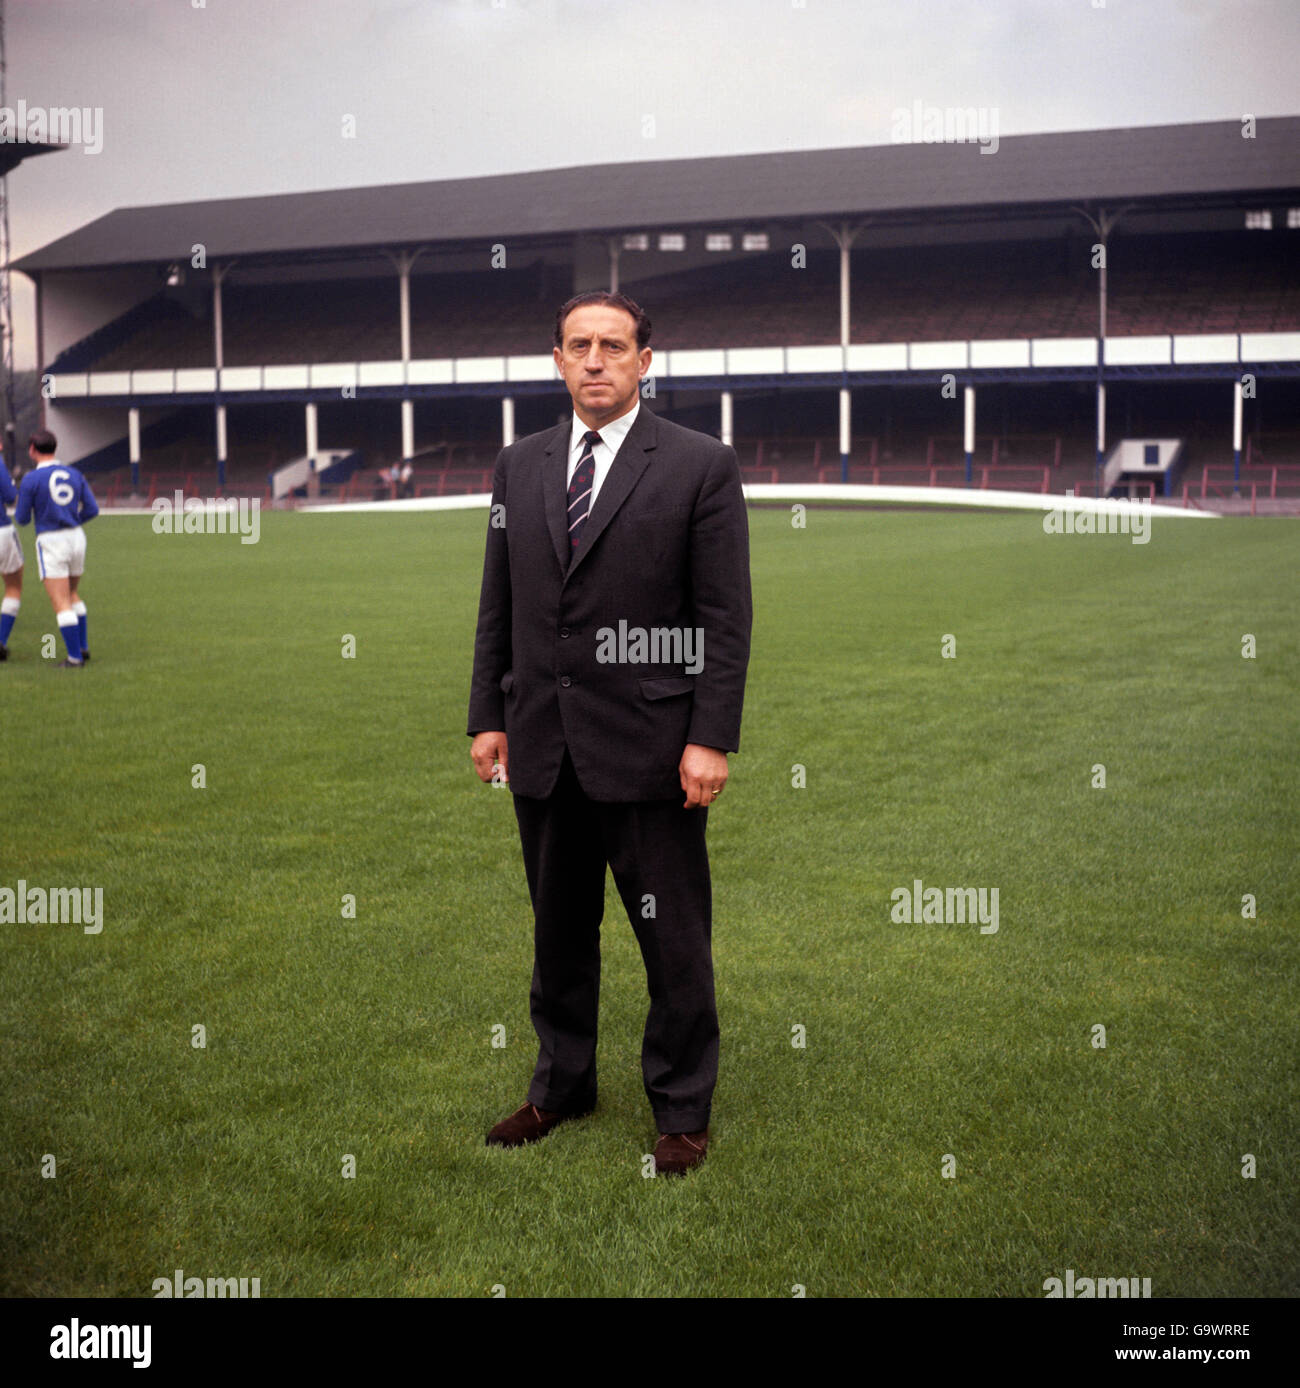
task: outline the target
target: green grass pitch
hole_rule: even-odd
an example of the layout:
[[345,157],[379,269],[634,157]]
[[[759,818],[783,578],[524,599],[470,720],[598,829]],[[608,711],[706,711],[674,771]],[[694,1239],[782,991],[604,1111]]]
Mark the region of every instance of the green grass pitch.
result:
[[[527,1149],[487,1149],[484,1131],[523,1100],[536,1051],[527,1011],[532,928],[510,797],[473,777],[464,728],[485,512],[264,516],[260,542],[154,535],[146,518],[100,518],[89,530],[90,667],[67,673],[40,653],[55,625],[33,569],[0,684],[5,717],[2,887],[102,886],[104,926],[3,924],[2,1292],[8,1295],[147,1296],[162,1276],[255,1277],[270,1296],[643,1296],[1040,1296],[1049,1276],[1150,1277],[1153,1296],[1294,1295],[1300,1291],[1296,887],[1300,655],[1297,531],[1289,521],[1156,521],[1152,538],[1044,535],[1038,515],[811,511],[802,530],[784,508],[750,510],[756,619],[742,749],[710,824],[722,1061],[708,1162],[681,1181],[642,1177],[655,1134],[638,1069],[645,972],[611,883],[605,921],[598,1112]],[[999,888],[999,929],[891,921],[891,891],[913,884]]]

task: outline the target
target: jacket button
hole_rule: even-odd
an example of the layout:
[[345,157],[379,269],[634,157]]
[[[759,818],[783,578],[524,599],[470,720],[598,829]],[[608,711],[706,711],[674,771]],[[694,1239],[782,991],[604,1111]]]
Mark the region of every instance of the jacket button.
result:
[[562,627],[559,631],[560,638],[567,638],[571,635],[569,627]]
[[572,682],[571,678],[567,675],[560,678],[561,686],[567,688],[571,686]]

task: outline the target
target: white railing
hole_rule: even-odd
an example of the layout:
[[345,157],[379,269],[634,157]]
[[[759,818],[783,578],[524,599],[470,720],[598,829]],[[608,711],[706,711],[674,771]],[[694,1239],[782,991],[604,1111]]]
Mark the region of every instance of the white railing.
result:
[[[932,342],[741,348],[656,352],[651,370],[657,379],[675,379],[878,372],[925,372],[994,369],[1039,369],[1095,367],[1100,340],[1088,337]],[[225,367],[220,372],[223,393],[359,389],[381,387],[559,381],[551,356],[539,354],[469,358]],[[1300,332],[1168,335],[1107,338],[1104,357],[1109,365],[1253,364],[1300,361]],[[218,387],[215,367],[103,372],[61,373],[49,377],[49,398],[56,400],[140,395],[213,394]]]

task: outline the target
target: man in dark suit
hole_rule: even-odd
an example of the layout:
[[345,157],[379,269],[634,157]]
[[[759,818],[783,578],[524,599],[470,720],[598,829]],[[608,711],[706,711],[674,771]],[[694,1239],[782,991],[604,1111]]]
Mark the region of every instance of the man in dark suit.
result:
[[595,1103],[600,928],[607,865],[611,870],[643,955],[651,1003],[642,1046],[642,1077],[657,1126],[656,1171],[679,1175],[705,1156],[719,1047],[711,951],[711,887],[705,837],[708,808],[727,784],[727,753],[738,749],[752,617],[747,520],[736,455],[715,439],[655,417],[640,401],[640,382],[650,367],[650,320],[624,295],[598,291],[574,297],[557,313],[553,356],[574,402],[573,418],[502,449],[496,464],[476,638],[468,725],[473,763],[482,781],[504,776],[512,790],[534,915],[534,966],[529,1005],[540,1051],[526,1103],[488,1132],[488,1144],[512,1147],[544,1137],[560,1122],[589,1113]]

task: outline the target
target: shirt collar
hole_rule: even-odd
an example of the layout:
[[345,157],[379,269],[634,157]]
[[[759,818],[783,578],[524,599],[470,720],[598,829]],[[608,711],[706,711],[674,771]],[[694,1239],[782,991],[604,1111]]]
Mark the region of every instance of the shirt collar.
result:
[[[623,415],[601,427],[599,431],[602,442],[611,449],[612,453],[616,453],[629,432],[639,413],[640,403],[638,394],[633,406]],[[577,448],[588,427],[577,415],[575,410],[572,420],[570,439],[570,455]]]

